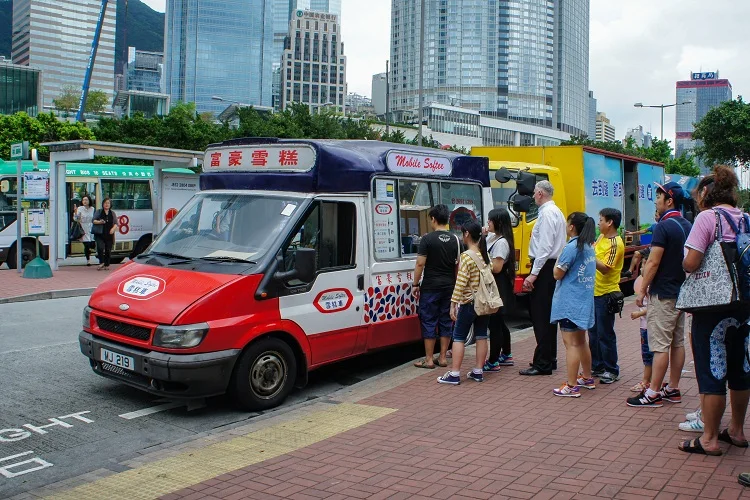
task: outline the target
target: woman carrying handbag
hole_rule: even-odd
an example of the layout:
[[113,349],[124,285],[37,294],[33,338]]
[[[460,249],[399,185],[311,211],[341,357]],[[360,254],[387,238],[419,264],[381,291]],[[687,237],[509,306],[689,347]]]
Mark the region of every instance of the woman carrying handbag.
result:
[[[748,448],[743,426],[750,397],[750,362],[747,343],[749,330],[750,306],[737,299],[737,291],[733,289],[733,261],[736,248],[736,233],[733,227],[744,228],[743,213],[737,206],[739,201],[738,180],[733,170],[726,166],[717,166],[712,174],[701,180],[693,195],[702,211],[697,217],[686,243],[687,253],[683,262],[684,271],[691,273],[681,290],[676,307],[693,313],[691,339],[696,376],[702,401],[701,406],[705,432],[699,438],[681,443],[679,447],[684,452],[721,456],[720,441],[742,448]],[[728,428],[720,432],[719,426],[725,409],[727,385],[730,391],[731,420]]]
[[111,251],[114,244],[115,233],[118,229],[117,218],[116,214],[111,209],[111,202],[110,198],[104,198],[102,205],[102,209],[96,211],[94,217],[92,231],[95,236],[97,251],[97,256],[100,262],[100,266],[96,270],[108,270],[110,265]]

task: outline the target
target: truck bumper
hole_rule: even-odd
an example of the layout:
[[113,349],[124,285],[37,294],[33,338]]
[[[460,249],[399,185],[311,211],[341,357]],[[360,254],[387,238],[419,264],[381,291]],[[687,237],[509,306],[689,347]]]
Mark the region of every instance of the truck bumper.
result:
[[[104,377],[119,381],[134,387],[156,395],[177,398],[203,398],[226,393],[235,363],[241,352],[239,348],[209,353],[178,355],[135,348],[107,340],[82,331],[79,336],[80,351],[89,358],[90,364],[95,373]],[[132,358],[134,363],[132,371],[103,361],[102,348],[114,353]]]

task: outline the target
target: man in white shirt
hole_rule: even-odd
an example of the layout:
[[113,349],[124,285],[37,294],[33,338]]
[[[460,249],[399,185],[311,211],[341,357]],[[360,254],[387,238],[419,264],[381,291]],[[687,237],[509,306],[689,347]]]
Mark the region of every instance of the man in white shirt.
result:
[[552,303],[555,287],[555,281],[553,276],[554,266],[566,243],[566,218],[552,199],[554,191],[552,184],[545,180],[537,183],[534,192],[534,201],[539,208],[537,220],[532,231],[528,257],[532,260],[532,269],[530,275],[524,280],[523,289],[530,294],[530,314],[537,345],[531,367],[520,371],[521,376],[550,375],[556,367],[557,347],[557,325],[550,323]]

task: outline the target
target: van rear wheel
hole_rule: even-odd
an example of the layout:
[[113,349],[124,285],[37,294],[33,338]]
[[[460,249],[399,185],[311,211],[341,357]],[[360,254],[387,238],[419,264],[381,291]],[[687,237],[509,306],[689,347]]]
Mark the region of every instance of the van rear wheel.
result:
[[270,336],[259,340],[249,346],[239,360],[234,373],[231,386],[233,399],[238,406],[245,410],[252,411],[266,410],[280,405],[288,395],[295,383],[297,366],[294,354],[290,346],[282,340]]

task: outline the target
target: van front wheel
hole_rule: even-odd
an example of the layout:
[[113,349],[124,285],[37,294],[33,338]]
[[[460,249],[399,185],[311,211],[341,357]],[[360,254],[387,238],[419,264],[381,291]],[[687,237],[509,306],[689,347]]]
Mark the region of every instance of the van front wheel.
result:
[[296,362],[294,354],[290,346],[282,340],[270,336],[257,341],[249,346],[239,360],[234,373],[232,383],[232,391],[234,402],[244,410],[253,411],[266,410],[280,405],[285,399],[293,387],[296,379]]

